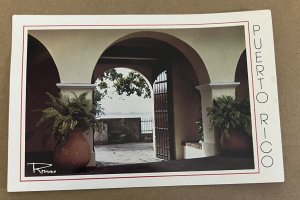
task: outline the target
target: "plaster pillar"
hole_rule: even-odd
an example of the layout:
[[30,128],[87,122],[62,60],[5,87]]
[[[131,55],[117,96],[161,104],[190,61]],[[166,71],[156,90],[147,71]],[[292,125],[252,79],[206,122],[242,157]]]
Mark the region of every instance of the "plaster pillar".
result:
[[213,103],[213,99],[224,95],[228,96],[232,96],[235,97],[235,88],[240,84],[237,82],[214,82],[216,83],[212,83],[198,86],[195,87],[200,91],[201,96],[201,100],[202,114],[203,125],[204,141],[199,141],[202,145],[203,153],[204,157],[212,156],[215,155],[219,154],[219,145],[217,140],[216,139],[216,134],[214,130],[210,130],[209,127],[210,119],[207,115],[209,108],[211,108]]
[[[74,96],[72,92],[79,96],[81,94],[85,92],[88,92],[87,98],[90,99],[92,99],[93,90],[96,88],[96,85],[94,84],[80,83],[56,83],[57,87],[60,88],[61,93],[65,95],[67,95],[72,98]],[[90,146],[91,155],[91,159],[89,163],[88,162],[88,166],[96,166],[95,156],[94,145],[94,133],[92,132],[87,133],[89,134],[84,134],[84,136],[88,142]]]

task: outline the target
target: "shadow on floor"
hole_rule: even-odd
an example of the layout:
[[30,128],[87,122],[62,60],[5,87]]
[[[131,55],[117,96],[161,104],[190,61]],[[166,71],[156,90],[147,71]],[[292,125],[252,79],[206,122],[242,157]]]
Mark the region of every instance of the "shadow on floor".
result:
[[[234,157],[218,155],[210,157],[189,159],[183,160],[177,160],[157,162],[133,164],[110,166],[86,167],[77,171],[69,172],[57,169],[57,172],[54,174],[44,174],[48,176],[67,175],[76,175],[83,174],[81,175],[98,174],[112,174],[135,173],[140,173],[163,172],[169,172],[192,171],[203,171],[226,170],[235,170],[254,169],[254,161],[253,157]],[[51,163],[50,155],[34,155],[36,156],[31,155],[30,160],[26,159],[29,163],[32,159],[36,162],[47,162]],[[25,171],[25,176],[43,176],[43,175],[32,172],[32,169],[27,165]],[[54,170],[56,165],[53,165]],[[47,160],[43,159],[47,158]]]
[[139,173],[162,172],[169,172],[192,171],[202,171],[225,170],[235,170],[250,169],[254,169],[254,162],[253,158],[230,157],[226,156],[211,156],[213,157],[199,158],[181,160],[165,161],[161,162],[147,163],[134,164],[126,165],[94,167],[88,167],[84,169],[81,173],[86,174],[107,174],[128,173]]

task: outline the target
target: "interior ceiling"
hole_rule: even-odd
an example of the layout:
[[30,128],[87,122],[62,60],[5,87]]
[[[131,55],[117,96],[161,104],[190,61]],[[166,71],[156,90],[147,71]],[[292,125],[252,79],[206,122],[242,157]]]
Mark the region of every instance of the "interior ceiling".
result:
[[[106,60],[114,60],[112,62],[120,62],[120,60],[134,61],[157,61],[165,59],[170,53],[174,51],[174,47],[162,41],[156,39],[148,38],[133,38],[135,39],[130,39],[119,42],[113,45],[104,51],[99,60],[99,62]],[[108,62],[110,61],[105,61]]]
[[141,38],[134,38],[121,41],[113,45],[114,46],[121,46],[138,47],[163,47],[170,46],[170,45],[160,40],[151,38],[145,38],[139,37]]

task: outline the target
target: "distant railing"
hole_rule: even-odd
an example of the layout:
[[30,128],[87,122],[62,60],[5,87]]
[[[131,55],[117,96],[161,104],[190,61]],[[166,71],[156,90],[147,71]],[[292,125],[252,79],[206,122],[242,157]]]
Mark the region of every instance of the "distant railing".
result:
[[141,134],[153,134],[153,119],[151,118],[142,118],[141,121]]

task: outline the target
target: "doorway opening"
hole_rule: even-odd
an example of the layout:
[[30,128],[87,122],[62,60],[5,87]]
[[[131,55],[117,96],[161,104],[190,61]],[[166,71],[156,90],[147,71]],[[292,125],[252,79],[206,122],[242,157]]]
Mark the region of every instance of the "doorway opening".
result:
[[149,82],[142,74],[135,70],[128,68],[117,67],[108,70],[95,80],[96,90],[94,93],[94,102],[97,108],[97,119],[100,125],[100,129],[94,133],[94,146],[97,164],[103,166],[155,162],[161,161],[161,159],[156,158],[153,147],[154,125],[154,99],[152,87]]
[[[197,68],[198,72],[204,72],[199,75],[194,71],[194,67],[192,63],[176,46],[184,47],[187,54],[189,52],[182,42],[176,41],[172,35],[170,42],[164,41],[167,38],[158,38],[162,35],[158,33],[159,37],[155,38],[155,34],[151,33],[151,37],[136,37],[130,38],[126,37],[115,42],[103,52],[96,65],[93,73],[92,84],[107,71],[111,69],[120,67],[133,69],[142,74],[149,83],[153,89],[154,107],[154,113],[153,146],[156,158],[164,160],[178,160],[185,159],[184,150],[184,143],[190,141],[199,141],[201,137],[199,133],[197,122],[202,118],[201,101],[200,93],[196,88],[200,83],[210,81],[203,62],[200,57],[194,57],[193,62],[197,62]],[[200,82],[198,77],[206,77]],[[196,55],[194,51],[188,55]]]

